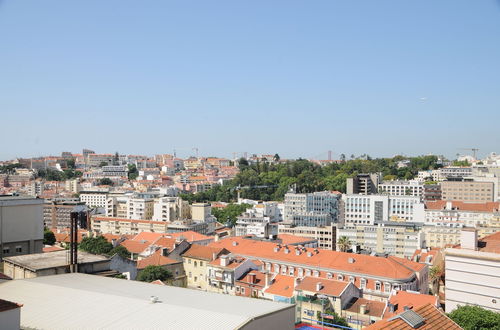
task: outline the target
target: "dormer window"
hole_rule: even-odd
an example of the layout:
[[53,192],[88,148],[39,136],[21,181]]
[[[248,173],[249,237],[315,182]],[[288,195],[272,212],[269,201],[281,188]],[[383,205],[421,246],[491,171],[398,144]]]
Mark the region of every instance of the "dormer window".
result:
[[315,270],[313,272],[313,276],[315,277],[319,277],[319,271]]
[[338,274],[337,278],[338,278],[339,281],[343,281],[344,277],[342,274]]
[[381,284],[378,280],[376,283],[375,281],[375,290],[377,291],[381,291]]
[[349,278],[349,282],[352,283],[356,282],[355,281],[355,277],[354,276],[350,276]]
[[331,273],[327,273],[327,277],[328,279],[332,279],[333,278],[333,274]]

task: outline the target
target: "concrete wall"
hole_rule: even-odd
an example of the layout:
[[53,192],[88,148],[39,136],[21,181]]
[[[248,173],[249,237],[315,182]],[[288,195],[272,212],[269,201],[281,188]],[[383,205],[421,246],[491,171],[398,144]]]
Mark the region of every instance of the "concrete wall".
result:
[[0,328],[3,330],[19,330],[20,328],[20,316],[21,308],[17,308],[9,310],[2,312],[0,312]]
[[252,330],[256,330],[269,329],[278,330],[285,329],[289,330],[294,329],[295,321],[295,309],[293,305],[288,308],[274,313],[257,318],[237,328],[237,329]]
[[455,309],[458,305],[478,305],[496,312],[500,312],[500,254],[472,251],[466,251],[459,249],[447,249],[445,258],[446,294],[446,313],[450,312]]
[[[0,257],[18,255],[23,254],[42,253],[43,229],[43,199],[25,198],[19,198],[14,198],[4,199],[0,198],[0,244],[4,247],[9,246],[10,252],[3,256],[3,247],[0,251]],[[22,246],[22,252],[16,252],[15,246]]]
[[136,261],[121,257],[120,255],[116,254],[110,259],[110,269],[113,270],[117,271],[121,273],[128,273],[128,279],[131,280],[135,280],[137,276],[138,272],[137,267],[137,263]]

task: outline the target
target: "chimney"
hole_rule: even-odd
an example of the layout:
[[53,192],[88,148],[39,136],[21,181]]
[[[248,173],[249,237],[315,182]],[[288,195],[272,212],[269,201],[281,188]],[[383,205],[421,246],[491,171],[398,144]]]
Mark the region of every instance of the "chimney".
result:
[[272,274],[268,272],[268,273],[265,274],[265,287],[267,287],[273,283],[272,276]]
[[307,254],[308,257],[312,257],[312,252],[308,251]]
[[251,273],[247,276],[249,276],[249,282],[253,284],[257,283],[256,282],[256,275],[255,273]]
[[220,256],[220,265],[224,267],[226,267],[229,263],[229,259],[227,255],[224,255]]
[[232,244],[232,246],[237,246],[238,244],[238,242],[237,241],[233,241]]
[[295,253],[297,256],[301,254],[301,250],[298,248],[296,248],[295,251]]
[[217,258],[217,253],[213,252],[212,255],[212,260],[218,259]]
[[355,259],[351,257],[349,258],[348,259],[348,263],[352,264],[353,263],[355,262]]
[[323,287],[322,283],[321,282],[317,282],[316,285],[316,291],[320,291]]
[[366,314],[367,310],[366,306],[367,307],[365,304],[361,304],[360,307],[359,313],[363,315]]
[[478,239],[477,230],[474,228],[468,228],[464,227],[461,231],[461,249],[477,250],[477,245]]
[[290,252],[290,251],[288,247],[285,247],[284,251],[286,255],[287,254]]
[[274,247],[274,252],[278,252],[280,249],[280,245],[278,245]]

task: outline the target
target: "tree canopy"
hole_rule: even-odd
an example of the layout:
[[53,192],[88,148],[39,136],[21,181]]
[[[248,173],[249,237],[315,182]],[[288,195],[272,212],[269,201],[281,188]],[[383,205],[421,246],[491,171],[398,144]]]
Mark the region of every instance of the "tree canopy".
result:
[[101,236],[96,236],[98,237],[85,237],[79,245],[79,249],[80,249],[87,252],[95,254],[107,254],[113,249],[113,245],[107,241],[105,237]]
[[[364,159],[355,159],[333,163],[324,166],[302,159],[272,164],[265,162],[258,162],[251,164],[243,158],[238,161],[240,172],[231,180],[223,185],[218,185],[207,191],[194,194],[185,194],[180,197],[191,202],[216,201],[230,202],[236,200],[238,187],[246,187],[240,190],[241,197],[257,200],[283,200],[284,196],[291,186],[295,184],[297,192],[305,193],[326,190],[346,192],[346,179],[361,173],[381,173],[385,177],[392,179],[412,179],[421,170],[435,169],[441,167],[436,156],[423,156],[410,158],[399,156],[391,158],[383,158],[371,159],[367,154]],[[409,160],[407,167],[398,167],[398,163],[403,160]]]
[[106,185],[113,186],[114,184],[112,180],[108,178],[103,178],[99,180],[99,184],[102,185]]
[[450,318],[465,330],[472,330],[493,329],[500,330],[500,313],[496,313],[492,311],[482,308],[478,306],[469,306],[460,306],[447,315],[450,317]]
[[212,208],[212,214],[217,218],[219,222],[223,223],[232,227],[236,224],[237,217],[247,209],[251,207],[251,205],[242,203],[244,204],[230,204],[223,208]]
[[137,168],[135,164],[129,164],[128,167],[128,176],[129,180],[135,180],[138,176],[139,174]]
[[38,170],[38,177],[43,178],[46,180],[51,181],[63,181],[79,177],[81,177],[83,173],[81,171],[77,171],[71,168],[60,171],[50,168],[45,168],[47,169],[42,169]]
[[170,279],[174,277],[173,276],[171,272],[167,270],[160,266],[153,265],[149,265],[141,271],[139,273],[136,279],[139,281],[148,282],[152,282],[158,280],[165,281]]
[[55,235],[50,229],[46,228],[44,230],[44,235],[43,244],[46,245],[54,245],[56,241],[56,239]]
[[129,258],[130,260],[131,254],[124,246],[120,245],[118,245],[112,249],[107,253],[110,257],[116,254],[117,254],[124,258]]

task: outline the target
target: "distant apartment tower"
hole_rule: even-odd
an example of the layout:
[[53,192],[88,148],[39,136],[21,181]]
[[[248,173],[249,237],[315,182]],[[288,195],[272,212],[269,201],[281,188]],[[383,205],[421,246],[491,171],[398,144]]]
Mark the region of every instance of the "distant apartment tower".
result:
[[445,181],[441,183],[442,197],[443,200],[452,200],[468,202],[474,203],[491,202],[495,200],[494,191],[494,182],[482,182],[467,180],[462,181]]
[[441,185],[439,184],[424,184],[423,187],[423,197],[424,201],[432,201],[441,200],[442,198],[442,194]]
[[458,179],[471,176],[472,174],[472,169],[473,168],[469,167],[449,166],[451,167],[446,167],[439,169],[441,177],[443,177],[449,179]]
[[79,196],[80,200],[80,201],[85,202],[86,205],[90,207],[106,208],[106,204],[108,197],[108,193],[110,193],[106,190],[104,191],[82,191]]
[[321,192],[307,193],[292,193],[292,192],[285,194],[284,213],[284,222],[290,224],[298,226],[326,226],[338,221],[338,209],[340,194],[333,193],[326,191]]
[[412,196],[398,196],[376,195],[343,195],[342,197],[344,208],[344,224],[359,224],[372,225],[376,223],[389,221],[412,222],[424,222],[424,205],[421,201],[420,197]]
[[376,173],[372,173],[368,174],[359,174],[352,178],[347,178],[347,185],[346,190],[347,194],[357,194],[368,195],[377,193],[377,187],[379,183],[381,174]]
[[[52,200],[46,200],[43,209],[43,222],[45,227],[52,228],[69,228],[71,224],[71,219],[70,214],[74,211],[81,213],[81,219],[86,218],[87,210],[88,210],[84,203],[76,199],[56,199]],[[87,228],[87,221],[79,223],[81,228]]]
[[297,226],[292,226],[280,223],[278,226],[278,235],[283,234],[289,234],[302,237],[315,239],[318,243],[318,247],[321,249],[330,250],[336,250],[336,245],[337,229],[336,225],[332,224],[328,226],[315,227]]
[[43,246],[43,199],[19,196],[0,195],[0,260],[6,257],[28,254],[41,253]]

